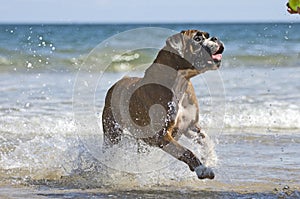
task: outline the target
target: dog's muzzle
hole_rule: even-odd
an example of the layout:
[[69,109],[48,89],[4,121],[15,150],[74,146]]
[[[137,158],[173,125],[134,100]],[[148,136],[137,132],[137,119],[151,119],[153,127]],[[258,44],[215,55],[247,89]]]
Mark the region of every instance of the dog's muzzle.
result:
[[222,56],[222,54],[224,50],[224,46],[220,41],[220,44],[218,45],[220,45],[216,53],[212,54],[212,57],[215,62],[221,62]]

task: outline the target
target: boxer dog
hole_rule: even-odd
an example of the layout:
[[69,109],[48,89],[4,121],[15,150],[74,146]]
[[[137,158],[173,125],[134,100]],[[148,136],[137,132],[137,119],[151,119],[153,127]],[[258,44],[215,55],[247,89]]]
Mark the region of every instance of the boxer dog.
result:
[[191,171],[195,171],[199,179],[213,179],[215,175],[211,168],[204,166],[194,153],[178,142],[179,137],[184,135],[200,143],[206,136],[202,133],[198,123],[199,117],[199,110],[198,103],[194,89],[190,79],[195,76],[209,70],[214,70],[220,67],[224,45],[218,38],[209,36],[207,32],[196,30],[187,30],[171,36],[167,39],[166,44],[158,53],[157,57],[147,70],[142,78],[132,77],[125,77],[114,84],[108,91],[105,100],[105,105],[103,111],[102,120],[104,136],[104,145],[108,147],[119,143],[122,138],[124,129],[126,129],[136,137],[144,142],[148,145],[158,147],[172,156],[188,165]]

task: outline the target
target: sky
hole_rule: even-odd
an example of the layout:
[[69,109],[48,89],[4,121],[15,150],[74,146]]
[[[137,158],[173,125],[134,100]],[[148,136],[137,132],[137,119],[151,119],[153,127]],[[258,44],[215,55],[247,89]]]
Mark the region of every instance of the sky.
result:
[[178,23],[183,22],[199,22],[203,23],[220,22],[300,22],[300,15],[291,15],[286,10],[286,0],[217,0],[148,0],[0,0],[0,23],[153,23],[174,22]]

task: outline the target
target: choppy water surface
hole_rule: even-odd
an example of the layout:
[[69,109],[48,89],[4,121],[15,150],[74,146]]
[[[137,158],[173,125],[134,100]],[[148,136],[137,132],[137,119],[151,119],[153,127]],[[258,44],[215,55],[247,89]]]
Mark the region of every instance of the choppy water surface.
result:
[[[203,152],[200,148],[196,149],[215,170],[216,179],[200,181],[185,165],[169,157],[157,149],[144,146],[142,153],[136,153],[137,142],[129,137],[113,152],[114,158],[107,160],[98,157],[97,152],[99,144],[97,140],[102,134],[100,122],[96,124],[99,128],[93,129],[94,121],[86,121],[86,131],[78,131],[77,117],[86,118],[84,107],[73,107],[75,92],[85,92],[74,88],[78,79],[95,76],[97,87],[92,101],[85,101],[87,108],[92,105],[95,121],[100,121],[105,93],[110,85],[124,75],[142,75],[142,70],[131,71],[133,66],[152,59],[155,53],[144,51],[115,57],[111,69],[102,74],[92,70],[88,73],[76,73],[84,56],[101,41],[118,32],[137,27],[133,25],[113,26],[85,26],[81,25],[59,26],[1,26],[0,75],[0,196],[15,198],[117,198],[122,197],[133,198],[144,197],[148,198],[159,197],[164,198],[173,197],[186,198],[299,198],[300,170],[299,148],[300,140],[300,64],[299,51],[300,35],[290,33],[299,29],[299,24],[253,24],[189,25],[160,25],[177,30],[193,27],[209,31],[218,35],[224,41],[226,48],[223,65],[220,71],[209,72],[192,79],[199,100],[201,124],[203,128],[211,137],[213,144]],[[73,31],[79,34],[68,34]]]

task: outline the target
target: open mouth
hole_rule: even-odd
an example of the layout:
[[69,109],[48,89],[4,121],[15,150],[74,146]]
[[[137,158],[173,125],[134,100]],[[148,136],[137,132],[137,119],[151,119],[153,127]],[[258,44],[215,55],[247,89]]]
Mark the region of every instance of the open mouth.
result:
[[217,62],[221,62],[222,56],[222,54],[224,50],[224,46],[222,44],[217,51],[218,52],[215,52],[212,56],[212,60],[213,58],[214,62],[219,63]]

